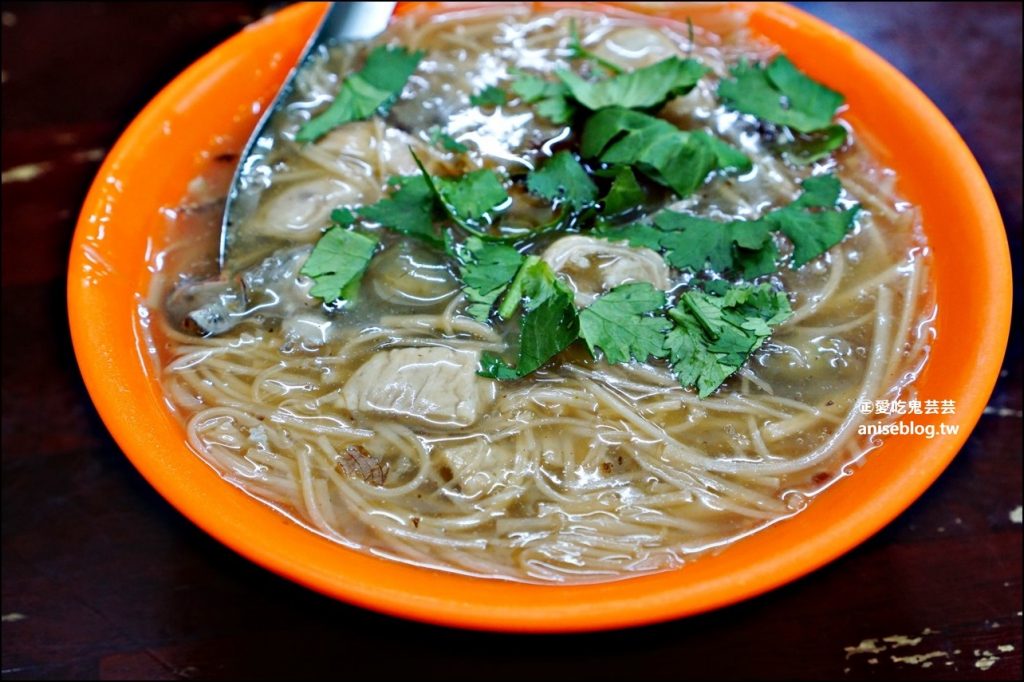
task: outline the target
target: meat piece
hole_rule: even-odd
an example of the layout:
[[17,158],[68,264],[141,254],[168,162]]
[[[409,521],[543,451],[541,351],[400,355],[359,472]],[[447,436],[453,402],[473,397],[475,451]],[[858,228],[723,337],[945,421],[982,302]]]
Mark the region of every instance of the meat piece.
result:
[[341,206],[365,203],[366,192],[357,184],[336,178],[317,178],[311,180],[295,183],[265,199],[254,217],[242,229],[252,234],[302,243],[313,243],[319,238],[324,228],[330,225],[331,210]]
[[494,486],[502,482],[502,472],[508,468],[515,455],[511,448],[489,443],[480,437],[445,447],[440,451],[439,464],[447,467],[462,494],[473,497],[490,492]]
[[314,284],[313,280],[299,273],[312,251],[310,246],[276,251],[255,266],[243,272],[240,277],[249,311],[254,313],[258,308],[262,313],[285,317],[297,312],[318,307],[319,302],[308,294]]
[[[316,164],[322,176],[291,183],[282,189],[264,190],[252,217],[241,224],[238,235],[266,237],[302,243],[313,243],[320,237],[322,229],[330,225],[330,217],[332,210],[344,206],[373,204],[380,199],[387,180],[393,176],[419,175],[419,170],[412,156],[411,148],[428,163],[434,153],[417,139],[395,128],[389,128],[377,120],[352,122],[331,131],[316,143],[303,148],[304,157]],[[274,171],[287,173],[306,166],[299,165],[294,168],[287,167]]]
[[600,294],[624,283],[634,281],[648,282],[658,289],[667,290],[670,284],[668,267],[661,256],[651,249],[631,247],[623,243],[583,236],[575,235],[559,239],[551,244],[542,255],[542,259],[556,272],[563,275],[575,292],[575,301],[578,306],[587,306]]
[[168,297],[167,308],[173,321],[184,329],[205,336],[225,333],[248,318],[256,316],[260,319],[282,319],[317,309],[320,303],[308,294],[314,283],[310,278],[300,275],[299,271],[311,252],[311,247],[306,246],[275,252],[256,265],[244,271],[233,281],[218,280],[182,283]]
[[166,308],[173,323],[193,333],[204,336],[221,334],[229,330],[239,323],[244,316],[244,297],[237,287],[226,281],[214,280],[199,282],[186,282],[177,287],[167,299]]
[[655,29],[637,26],[630,26],[613,30],[592,45],[586,45],[597,55],[629,71],[648,66],[672,56],[680,55],[680,51],[666,35]]
[[418,175],[419,171],[411,152],[411,146],[422,159],[425,151],[421,142],[412,136],[396,128],[386,127],[376,120],[352,122],[333,130],[316,143],[316,149],[335,161],[331,164],[347,177],[358,176],[375,177],[380,183],[392,176]]
[[477,376],[478,358],[476,353],[441,347],[422,347],[389,350],[376,353],[356,371],[344,386],[341,396],[342,405],[352,411],[398,416],[436,427],[465,427],[475,422],[482,409],[495,398],[494,383]]
[[332,322],[321,314],[312,314],[306,313],[287,318],[282,325],[282,331],[287,343],[298,344],[301,348],[312,350],[320,347],[327,343],[333,336]]

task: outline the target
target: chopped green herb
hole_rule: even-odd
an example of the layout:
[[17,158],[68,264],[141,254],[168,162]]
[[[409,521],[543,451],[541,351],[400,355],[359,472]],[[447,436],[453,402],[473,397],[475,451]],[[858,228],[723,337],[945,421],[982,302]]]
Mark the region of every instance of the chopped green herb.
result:
[[786,146],[784,151],[788,159],[796,164],[803,165],[812,163],[828,156],[835,150],[840,148],[845,144],[847,136],[846,129],[838,124],[834,124],[812,133],[801,135],[792,143]]
[[670,97],[689,93],[708,69],[695,60],[683,59],[673,56],[646,67],[598,81],[588,81],[573,72],[564,69],[556,70],[555,74],[567,87],[572,98],[588,109],[595,111],[610,107],[636,108],[645,109],[661,105]]
[[536,256],[529,256],[524,259],[523,264],[509,286],[498,310],[498,315],[503,319],[510,319],[522,302],[523,309],[528,312],[545,300],[559,291],[568,291],[572,293],[561,279],[556,276],[548,264]]
[[501,182],[492,170],[482,169],[464,175],[452,178],[438,177],[433,178],[440,199],[456,220],[477,222],[486,220],[489,213],[508,201],[508,195]]
[[429,133],[430,135],[429,140],[432,145],[439,146],[446,151],[457,153],[464,153],[468,151],[468,147],[454,139],[454,138],[438,126],[434,126]]
[[841,190],[841,183],[832,175],[810,177],[801,184],[805,192],[795,201],[785,208],[769,213],[766,218],[793,243],[792,267],[799,267],[822,254],[842,240],[853,225],[855,217],[860,207],[856,205],[846,210],[832,210],[837,204]]
[[560,82],[550,81],[540,77],[527,74],[523,72],[516,72],[517,77],[510,89],[527,104],[535,104],[537,113],[555,124],[564,124],[570,121],[576,110],[567,99],[569,92],[568,88]]
[[753,166],[751,160],[741,151],[723,140],[702,131],[692,131],[687,133],[692,137],[699,138],[709,145],[715,155],[718,170],[727,171],[737,171],[741,173],[749,172]]
[[410,52],[404,48],[379,46],[370,53],[363,68],[345,79],[337,96],[326,110],[302,126],[296,136],[296,140],[302,142],[314,141],[333,129],[350,122],[367,118],[379,110],[383,115],[402,91],[410,75],[415,71],[424,54],[422,51]]
[[775,271],[778,252],[771,236],[773,232],[782,232],[793,244],[792,267],[799,267],[820,255],[842,240],[852,226],[858,207],[845,210],[835,210],[841,189],[838,179],[831,175],[811,177],[803,182],[804,193],[790,205],[770,212],[754,221],[735,220],[723,223],[682,213],[663,211],[655,216],[654,226],[633,225],[612,229],[595,231],[595,235],[612,240],[625,240],[634,246],[664,250],[666,262],[679,269],[697,272],[709,268],[719,273],[736,272],[748,280]]
[[641,223],[632,223],[624,226],[611,228],[605,227],[599,227],[593,231],[592,235],[614,241],[626,241],[632,246],[638,248],[649,248],[657,251],[662,248],[661,240],[665,237],[665,232],[655,227]]
[[842,95],[811,79],[797,69],[787,57],[779,55],[766,67],[742,62],[730,70],[735,80],[724,80],[719,84],[718,95],[728,107],[803,132],[813,132],[829,126],[837,110],[845,102]]
[[490,237],[478,229],[481,223],[490,222],[494,212],[500,209],[508,200],[508,195],[500,181],[492,171],[483,169],[456,177],[432,177],[416,154],[411,153],[420,170],[422,179],[437,202],[449,217],[470,234],[482,237]]
[[579,320],[572,291],[550,268],[546,263],[535,256],[526,259],[506,293],[499,310],[499,315],[508,318],[521,303],[524,311],[520,324],[520,335],[517,365],[513,368],[493,353],[482,353],[480,375],[502,380],[508,380],[525,376],[538,369],[554,356],[572,344],[579,337]]
[[500,106],[506,104],[507,96],[503,90],[495,86],[487,86],[486,88],[470,97],[470,103],[476,106],[482,107],[489,106]]
[[[660,245],[666,250],[666,259],[674,268],[699,272],[707,266],[719,273],[741,270],[740,259],[747,258],[743,263],[759,264],[764,262],[763,252],[768,253],[771,266],[769,272],[774,271],[775,247],[771,237],[773,226],[766,221],[735,221],[723,223],[679,213],[664,211],[655,216],[655,225],[664,232]],[[745,277],[750,278],[767,273],[759,272],[743,272]]]
[[668,312],[675,325],[665,340],[671,366],[684,387],[696,387],[700,398],[707,397],[744,364],[749,356],[760,347],[776,326],[790,317],[792,312],[785,294],[764,284],[758,286],[742,285],[730,287],[718,295],[694,290],[683,293],[677,306]]
[[454,247],[455,254],[460,264],[459,273],[464,285],[463,289],[470,304],[467,310],[472,316],[480,321],[486,321],[494,304],[511,282],[523,263],[524,257],[511,247],[499,244],[485,242],[476,237],[471,236],[465,242]]
[[596,113],[587,121],[582,135],[581,152],[585,158],[598,158],[607,164],[632,166],[656,182],[672,189],[681,196],[689,195],[702,185],[711,172],[728,167],[744,169],[750,167],[748,159],[744,165],[739,159],[745,159],[741,153],[703,133],[684,132],[667,121],[627,109],[612,107]]
[[343,227],[347,227],[355,223],[358,217],[348,208],[342,208],[340,209],[336,209],[331,212],[331,218],[332,222]]
[[336,226],[329,229],[323,234],[300,271],[304,275],[311,277],[316,282],[310,291],[311,295],[323,299],[327,304],[339,300],[353,300],[357,292],[359,283],[373,256],[378,240],[373,237]]
[[637,181],[633,172],[628,166],[621,166],[616,169],[610,189],[602,201],[605,214],[614,216],[641,207],[646,198],[646,194]]
[[599,297],[579,314],[581,338],[585,341],[592,355],[596,356],[596,348],[601,347],[608,363],[626,363],[633,359],[643,363],[650,357],[664,357],[666,353],[664,346],[665,334],[673,325],[662,314],[655,314],[663,308],[666,302],[665,294],[646,282],[632,282],[617,287]]
[[375,204],[358,209],[358,214],[362,217],[399,233],[419,239],[433,246],[440,246],[442,242],[435,223],[438,213],[432,189],[422,176],[391,177],[389,184],[396,188],[389,197],[379,201]]
[[559,204],[565,204],[577,211],[595,202],[597,198],[597,187],[586,171],[571,153],[564,151],[557,153],[538,170],[529,172],[527,179],[527,187],[532,194]]

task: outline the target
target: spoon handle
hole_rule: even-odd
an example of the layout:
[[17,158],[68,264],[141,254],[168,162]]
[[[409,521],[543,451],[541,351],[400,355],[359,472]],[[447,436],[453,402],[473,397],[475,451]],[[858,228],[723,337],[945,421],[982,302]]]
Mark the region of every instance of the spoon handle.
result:
[[298,74],[307,64],[313,56],[329,46],[352,40],[370,39],[386,28],[395,6],[396,2],[332,2],[317,28],[310,37],[294,67],[288,75],[272,101],[264,111],[240,155],[227,196],[222,220],[219,250],[219,264],[223,274],[229,263],[233,232],[239,221],[239,209],[252,209],[260,194],[270,180],[263,163],[273,145],[273,138],[267,134],[273,117],[285,104]]

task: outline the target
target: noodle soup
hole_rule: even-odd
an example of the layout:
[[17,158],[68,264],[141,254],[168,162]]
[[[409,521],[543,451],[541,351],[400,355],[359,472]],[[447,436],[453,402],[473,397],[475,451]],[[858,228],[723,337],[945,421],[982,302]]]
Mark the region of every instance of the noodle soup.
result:
[[[591,582],[674,568],[800,511],[818,491],[851,470],[877,444],[857,435],[866,401],[910,399],[931,338],[927,258],[916,209],[898,198],[893,174],[879,166],[842,120],[814,129],[793,118],[801,99],[781,92],[782,112],[752,112],[744,97],[755,81],[770,90],[778,50],[725,20],[712,31],[635,15],[509,8],[405,16],[372,44],[335,48],[301,79],[286,114],[277,120],[261,178],[241,198],[242,216],[222,274],[216,264],[217,228],[233,160],[216,163],[169,216],[168,247],[155,262],[152,333],[168,402],[186,428],[191,448],[229,481],[331,540],[398,560],[486,577],[539,582]],[[409,76],[361,118],[335,104],[369,91],[375,59]]]

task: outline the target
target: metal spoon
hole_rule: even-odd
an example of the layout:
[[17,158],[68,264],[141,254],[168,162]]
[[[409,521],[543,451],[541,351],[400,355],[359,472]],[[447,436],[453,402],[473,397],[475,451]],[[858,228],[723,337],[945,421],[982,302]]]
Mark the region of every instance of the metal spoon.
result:
[[270,124],[275,115],[284,108],[297,75],[313,61],[313,57],[333,45],[348,41],[373,38],[386,28],[395,6],[396,2],[333,2],[316,30],[310,38],[299,58],[270,105],[265,111],[241,153],[226,200],[221,229],[219,264],[222,272],[232,270],[238,254],[233,253],[234,233],[242,218],[254,209],[263,190],[270,184],[271,178],[265,163],[274,143]]

